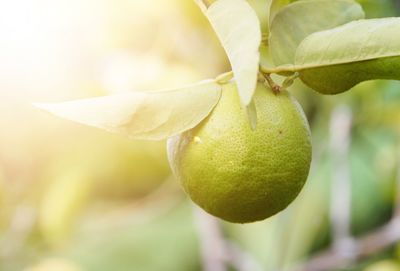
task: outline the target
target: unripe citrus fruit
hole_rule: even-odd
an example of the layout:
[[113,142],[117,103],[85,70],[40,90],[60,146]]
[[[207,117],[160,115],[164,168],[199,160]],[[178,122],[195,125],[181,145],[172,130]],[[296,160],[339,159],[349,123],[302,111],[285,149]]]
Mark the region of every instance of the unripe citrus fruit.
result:
[[262,84],[258,84],[254,97],[254,101],[257,114],[257,125],[255,129],[251,128],[246,111],[240,104],[235,84],[230,83],[223,86],[221,99],[209,116],[196,127],[168,140],[168,155],[174,173],[179,179],[192,200],[210,214],[231,222],[244,223],[262,220],[275,214],[287,207],[296,197],[302,188],[308,176],[311,158],[311,148],[309,127],[301,107],[289,93],[285,91],[276,94]]

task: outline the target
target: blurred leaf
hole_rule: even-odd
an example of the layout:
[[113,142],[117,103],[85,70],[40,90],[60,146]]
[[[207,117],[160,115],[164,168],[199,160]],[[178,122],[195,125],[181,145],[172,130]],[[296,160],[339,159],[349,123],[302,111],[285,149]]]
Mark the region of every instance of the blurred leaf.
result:
[[[6,181],[1,168],[0,169],[0,206],[3,206],[7,190],[6,192]],[[0,220],[1,222],[1,218],[0,216]]]
[[390,17],[394,17],[399,15],[398,2],[397,0],[378,0],[380,1],[374,0],[357,0],[363,7],[364,10],[366,14],[366,18],[373,18]]
[[[381,157],[380,152],[384,149],[388,148],[393,149],[393,145],[395,141],[396,137],[387,132],[382,129],[374,129],[361,126],[357,130],[353,135],[350,153],[350,158],[352,194],[352,220],[352,231],[355,236],[362,235],[383,224],[390,219],[393,203],[393,198],[388,196],[386,191],[393,190],[393,179],[392,174],[382,174],[379,169],[378,159]],[[396,164],[392,163],[393,172]],[[387,165],[392,162],[386,161]],[[392,171],[390,168],[385,170]]]
[[58,116],[84,124],[105,129],[112,132],[121,133],[135,139],[159,140],[164,139],[177,134],[194,127],[206,117],[217,103],[221,93],[221,86],[212,81],[207,81],[179,89],[154,92],[126,92],[121,94],[60,103],[56,104],[37,104],[38,107],[48,111]]
[[[285,7],[274,17],[271,25],[269,41],[271,54],[276,65],[294,64],[295,59],[296,49],[304,38],[315,32],[328,29],[359,19],[364,18],[364,13],[360,5],[351,0],[311,0],[296,2]],[[282,5],[285,1],[275,1],[274,3]],[[277,8],[272,5],[271,9]],[[315,43],[311,45],[318,47]]]
[[231,64],[238,87],[241,102],[246,106],[250,103],[255,90],[258,76],[259,62],[260,58],[259,47],[261,43],[261,34],[260,23],[256,13],[245,0],[219,0],[211,5],[205,12],[205,14],[209,20],[221,42],[226,52]]
[[68,235],[75,220],[82,209],[89,199],[89,195],[92,188],[92,181],[83,170],[70,169],[64,171],[63,174],[58,174],[55,180],[50,185],[45,192],[41,206],[39,216],[39,225],[45,239],[53,245],[58,245],[65,240]]
[[[135,212],[126,212],[126,221],[116,226],[102,227],[87,219],[91,226],[82,229],[81,234],[74,239],[74,244],[68,248],[67,256],[73,259],[81,265],[88,271],[134,270],[143,271],[198,271],[202,270],[200,264],[200,257],[198,237],[192,217],[192,207],[187,200],[183,204],[175,205],[167,212],[154,218],[149,221],[146,219],[135,218]],[[146,210],[146,213],[157,212],[157,210]],[[158,208],[162,208],[165,203],[161,201]]]
[[397,37],[400,30],[400,18],[386,18],[380,19],[361,20],[344,25],[334,29],[315,33],[306,38],[300,45],[296,54],[295,69],[300,71],[300,76],[303,82],[312,88],[323,93],[330,94],[340,93],[349,89],[363,81],[375,79],[400,79],[400,39]]
[[41,261],[37,264],[34,266],[24,269],[24,271],[81,271],[84,269],[82,269],[74,263],[68,260],[60,258],[49,258]]
[[87,177],[93,180],[93,198],[90,200],[101,201],[135,201],[147,195],[160,186],[171,174],[166,155],[165,141],[142,141],[132,140],[110,133],[105,133],[99,130],[94,129],[90,129],[82,135],[64,143],[62,147],[57,154],[53,154],[51,163],[46,164],[48,168],[46,172],[50,172],[51,176],[45,179],[45,184],[52,183],[57,180],[59,175],[63,175],[78,166],[87,173]]
[[363,270],[366,271],[400,271],[400,263],[394,260],[383,260],[372,264],[365,269]]

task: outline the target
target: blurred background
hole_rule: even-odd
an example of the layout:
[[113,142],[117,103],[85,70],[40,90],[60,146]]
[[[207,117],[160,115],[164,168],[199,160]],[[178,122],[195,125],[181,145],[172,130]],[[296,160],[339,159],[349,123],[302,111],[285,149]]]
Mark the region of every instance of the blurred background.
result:
[[[129,90],[150,90],[174,87],[215,76],[230,69],[225,55],[209,25],[192,0],[2,0],[0,7],[0,271],[180,271],[335,270],[400,271],[400,99],[400,82],[378,81],[363,83],[350,92],[332,97],[320,96],[297,82],[291,90],[306,110],[313,133],[314,156],[309,180],[301,194],[287,210],[266,221],[245,225],[230,224],[216,220],[194,207],[171,175],[166,158],[165,142],[135,141],[53,117],[32,107],[32,102],[54,102],[109,94]],[[400,15],[399,0],[360,0],[369,18]],[[248,0],[257,10],[264,28],[266,24],[266,0]]]

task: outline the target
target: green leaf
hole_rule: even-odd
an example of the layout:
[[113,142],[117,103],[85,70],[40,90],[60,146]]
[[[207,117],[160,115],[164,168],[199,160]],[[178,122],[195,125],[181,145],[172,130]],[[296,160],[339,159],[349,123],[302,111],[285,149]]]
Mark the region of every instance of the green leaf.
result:
[[400,80],[400,40],[399,36],[400,30],[400,18],[385,18],[381,19],[359,20],[333,29],[312,34],[301,43],[297,51],[294,69],[298,71],[303,82],[312,88],[322,93],[329,94],[334,94],[346,91],[362,81],[377,79],[395,79]]
[[269,31],[269,27],[274,17],[282,8],[297,0],[248,0],[246,1],[250,4],[257,14],[260,20],[262,33],[264,39],[264,36],[268,37]]
[[270,4],[270,1],[272,0],[247,0],[247,1],[256,13],[258,17],[261,28],[262,33],[264,34],[264,33],[268,32],[268,24],[269,12],[267,8]]
[[275,65],[279,65],[294,64],[296,50],[303,39],[315,32],[330,29],[342,25],[351,21],[364,18],[364,12],[359,4],[352,0],[310,0],[295,2],[283,8],[276,14],[271,24],[269,41],[271,54],[273,58]]
[[293,1],[287,0],[270,0],[269,13],[269,26],[271,26],[272,22],[275,17],[276,14],[284,7],[292,2]]
[[244,105],[248,105],[250,103],[256,87],[258,74],[260,56],[259,49],[261,41],[261,33],[260,24],[256,13],[245,0],[220,0],[213,3],[205,12],[205,14],[209,20],[224,48],[230,61],[241,100]]
[[202,121],[211,111],[219,100],[221,93],[221,86],[213,81],[206,81],[180,89],[154,92],[127,92],[115,95],[85,99],[81,100],[52,104],[37,104],[36,106],[52,113],[60,117],[80,123],[104,129],[109,131],[123,134],[135,139],[158,140],[164,139],[175,135],[194,127]]

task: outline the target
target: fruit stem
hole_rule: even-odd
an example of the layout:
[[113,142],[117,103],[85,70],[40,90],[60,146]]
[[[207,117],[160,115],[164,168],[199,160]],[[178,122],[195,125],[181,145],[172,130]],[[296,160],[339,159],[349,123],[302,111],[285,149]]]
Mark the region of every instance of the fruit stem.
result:
[[261,80],[266,86],[271,88],[271,89],[274,93],[278,93],[282,91],[282,89],[279,85],[274,82],[270,75],[271,74],[265,73],[261,73],[260,72],[259,77],[261,77]]
[[[262,44],[266,46],[270,45],[269,44],[269,39],[268,34],[265,34],[265,32],[262,36]],[[260,69],[261,71],[261,66]]]

